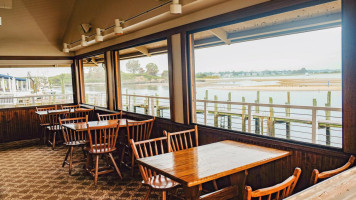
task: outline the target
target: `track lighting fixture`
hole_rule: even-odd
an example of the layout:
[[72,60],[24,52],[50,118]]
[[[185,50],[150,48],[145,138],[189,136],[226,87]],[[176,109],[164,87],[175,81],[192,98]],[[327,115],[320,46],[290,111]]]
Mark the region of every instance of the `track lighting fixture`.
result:
[[86,36],[85,35],[81,35],[82,41],[81,39],[81,44],[83,47],[88,46],[88,44],[86,40]]
[[96,42],[102,42],[103,41],[103,37],[101,33],[102,29],[98,28],[96,28],[96,34],[95,38]]
[[65,53],[69,53],[68,43],[67,45],[67,43],[63,43],[63,52]]
[[170,12],[173,14],[181,14],[182,12],[182,6],[183,5],[179,4],[179,0],[173,0],[171,5],[170,6]]
[[115,19],[115,26],[114,31],[115,35],[122,35],[123,33],[123,28],[121,26],[122,21],[118,20],[120,19]]

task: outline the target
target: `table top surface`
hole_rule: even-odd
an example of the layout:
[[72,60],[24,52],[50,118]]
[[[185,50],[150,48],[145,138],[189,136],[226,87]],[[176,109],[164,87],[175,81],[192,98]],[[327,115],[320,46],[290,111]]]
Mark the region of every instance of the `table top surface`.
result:
[[337,200],[346,199],[350,200],[352,199],[356,199],[356,167],[354,167],[319,183],[285,199],[288,200],[301,200],[299,199],[307,200],[305,199],[312,200]]
[[191,187],[226,176],[240,172],[244,170],[270,162],[290,155],[290,152],[271,148],[237,142],[235,141],[227,140],[180,151],[160,155],[151,157],[143,158],[137,160],[138,163],[166,176],[186,186]]
[[[87,130],[87,126],[86,122],[81,122],[77,123],[73,123],[63,124],[64,127],[69,128],[76,131],[85,131]],[[117,124],[118,120],[116,119],[117,120],[113,120],[95,121],[88,121],[89,127],[108,126],[107,125]],[[120,124],[119,127],[125,127],[126,125],[126,120],[130,122],[135,122],[135,120],[128,119],[124,119],[124,118],[120,120]]]
[[35,113],[39,115],[45,115],[49,113],[53,113],[60,112],[71,111],[69,112],[73,113],[77,111],[82,111],[89,110],[91,109],[81,108],[76,108],[75,110],[73,109],[62,109],[52,110],[48,110],[48,112],[46,111],[36,111]]

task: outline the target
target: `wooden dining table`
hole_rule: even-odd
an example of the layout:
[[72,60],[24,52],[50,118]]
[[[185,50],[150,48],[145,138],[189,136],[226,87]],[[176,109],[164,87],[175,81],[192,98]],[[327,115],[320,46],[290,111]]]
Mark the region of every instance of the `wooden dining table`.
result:
[[[118,123],[118,119],[114,119],[114,120],[93,121],[89,121],[88,123],[84,122],[73,123],[63,124],[64,127],[71,129],[75,131],[87,131],[87,124],[91,127],[107,126],[108,125],[116,124]],[[126,122],[135,122],[137,121],[130,119],[126,119],[124,118],[120,120],[119,128],[120,127],[126,127]]]
[[[182,185],[184,189],[185,198],[193,200],[200,198],[200,194],[199,185],[223,177],[229,176],[231,184],[231,186],[226,189],[226,195],[230,195],[235,192],[234,198],[241,199],[245,185],[248,169],[261,165],[289,156],[291,152],[275,149],[227,140],[219,142],[200,146],[193,148],[145,158],[141,158],[137,160],[139,164],[168,177]],[[217,195],[224,195],[222,192]]]

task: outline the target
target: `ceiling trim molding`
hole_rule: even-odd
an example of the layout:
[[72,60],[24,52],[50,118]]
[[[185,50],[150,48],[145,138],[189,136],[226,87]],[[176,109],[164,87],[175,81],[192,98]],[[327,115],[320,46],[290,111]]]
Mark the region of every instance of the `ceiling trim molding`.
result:
[[0,56],[0,60],[72,60],[75,58],[72,56]]

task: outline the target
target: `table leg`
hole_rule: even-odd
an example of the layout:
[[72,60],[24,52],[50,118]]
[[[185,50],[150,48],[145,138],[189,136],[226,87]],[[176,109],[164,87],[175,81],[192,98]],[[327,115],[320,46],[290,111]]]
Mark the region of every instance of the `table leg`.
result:
[[200,196],[200,194],[199,185],[191,187],[184,186],[184,191],[185,199],[188,200],[198,200]]
[[238,194],[236,198],[233,199],[239,199],[239,200],[243,199],[245,184],[246,186],[246,179],[248,174],[247,170],[234,174],[230,175],[230,181],[232,186],[236,185],[238,188]]

